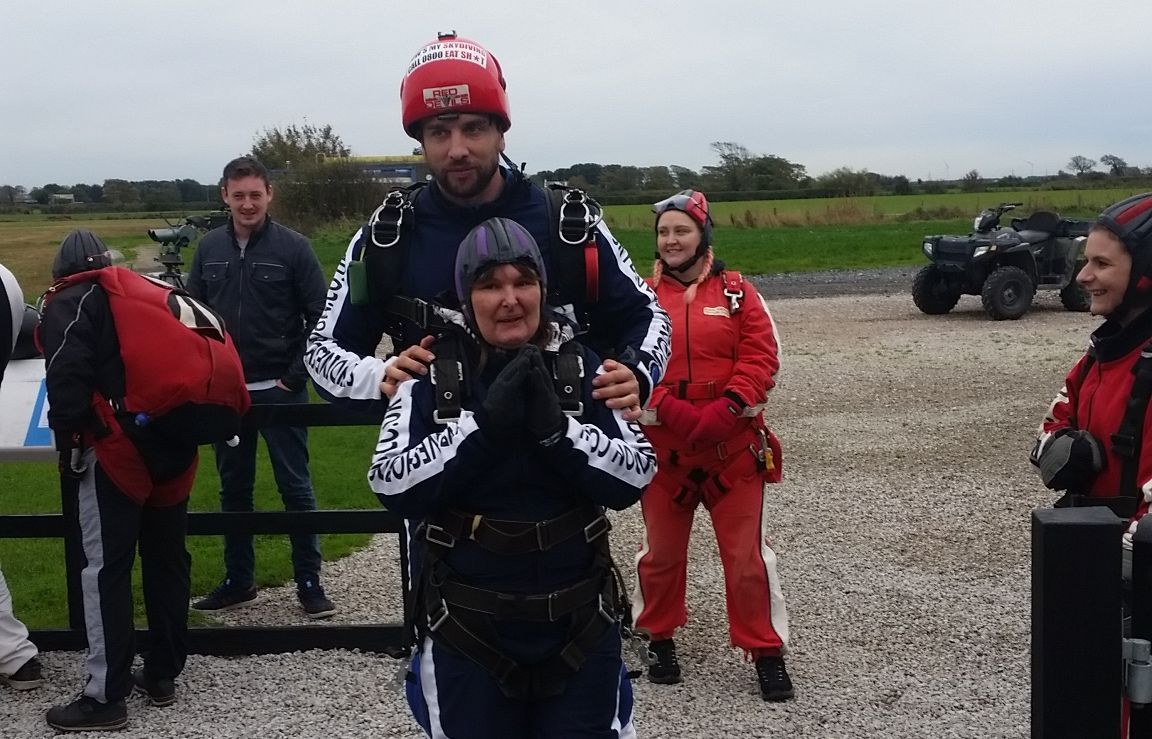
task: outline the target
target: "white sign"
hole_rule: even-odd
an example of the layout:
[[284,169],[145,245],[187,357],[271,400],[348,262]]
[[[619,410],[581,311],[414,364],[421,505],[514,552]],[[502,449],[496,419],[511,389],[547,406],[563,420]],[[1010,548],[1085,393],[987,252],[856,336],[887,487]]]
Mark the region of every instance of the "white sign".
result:
[[0,386],[0,461],[42,461],[52,458],[55,454],[52,433],[48,425],[44,358],[11,361],[4,374],[3,382]]

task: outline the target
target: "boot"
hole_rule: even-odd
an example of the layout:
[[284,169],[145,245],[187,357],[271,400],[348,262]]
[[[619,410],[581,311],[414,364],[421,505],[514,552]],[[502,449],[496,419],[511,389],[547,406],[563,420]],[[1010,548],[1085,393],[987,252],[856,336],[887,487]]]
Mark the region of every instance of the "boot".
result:
[[125,702],[121,700],[109,703],[101,703],[85,695],[81,695],[78,699],[66,705],[57,705],[48,710],[46,717],[47,723],[53,728],[63,731],[111,731],[125,728],[128,722]]
[[648,678],[650,682],[658,684],[676,684],[682,682],[681,671],[678,661],[674,642],[670,637],[669,639],[653,641],[648,645],[649,652],[656,658],[656,662],[648,667]]
[[755,659],[755,665],[759,689],[763,700],[775,702],[787,700],[794,697],[794,689],[790,678],[787,672],[783,658],[778,656],[765,656]]

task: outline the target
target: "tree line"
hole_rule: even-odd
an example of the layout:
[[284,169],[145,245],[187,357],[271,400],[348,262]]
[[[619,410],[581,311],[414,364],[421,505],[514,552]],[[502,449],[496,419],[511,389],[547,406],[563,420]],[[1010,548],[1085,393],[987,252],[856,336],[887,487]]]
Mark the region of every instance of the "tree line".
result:
[[64,195],[71,196],[67,201],[84,204],[104,204],[112,206],[143,206],[147,209],[154,208],[166,208],[186,203],[201,203],[219,201],[216,184],[203,184],[193,179],[132,181],[121,179],[106,179],[100,184],[88,184],[80,183],[70,186],[51,183],[29,190],[19,185],[0,185],[0,206],[39,205],[49,205],[60,200],[57,196]]
[[[1072,156],[1066,168],[1055,175],[986,179],[974,168],[957,180],[911,180],[903,175],[889,175],[843,167],[812,177],[804,165],[774,154],[756,154],[738,142],[718,141],[709,144],[717,161],[697,171],[681,165],[636,166],[615,164],[579,163],[567,167],[537,172],[530,177],[541,184],[556,181],[584,189],[607,204],[650,201],[652,197],[686,188],[704,189],[716,200],[865,196],[883,194],[942,193],[956,188],[966,191],[1040,186],[1052,180],[1095,181],[1152,177],[1152,167],[1134,167],[1115,154],[1100,155],[1099,161],[1080,155]],[[278,198],[293,210],[308,211],[308,220],[326,220],[369,211],[385,186],[372,182],[350,158],[352,152],[330,125],[305,124],[266,128],[255,136],[249,152],[277,174]],[[61,200],[121,209],[138,208],[146,210],[214,207],[219,201],[215,183],[205,184],[192,179],[132,181],[109,178],[102,183],[65,186],[52,183],[28,190],[18,185],[0,185],[0,207],[59,204]]]

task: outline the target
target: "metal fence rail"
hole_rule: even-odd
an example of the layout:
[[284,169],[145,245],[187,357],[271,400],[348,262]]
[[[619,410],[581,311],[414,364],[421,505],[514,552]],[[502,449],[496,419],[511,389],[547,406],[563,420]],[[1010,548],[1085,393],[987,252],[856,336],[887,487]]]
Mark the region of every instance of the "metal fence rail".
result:
[[[407,634],[402,623],[258,627],[189,627],[188,644],[190,653],[214,655],[266,654],[312,649],[355,649],[399,655],[407,651]],[[330,533],[396,533],[402,580],[401,592],[397,594],[407,613],[408,583],[408,548],[402,519],[382,509],[364,510],[328,510],[304,512],[270,511],[244,512],[191,512],[188,517],[188,535]],[[69,620],[69,628],[33,630],[29,637],[42,650],[79,650],[87,647],[79,576],[84,562],[80,542],[77,499],[62,487],[61,514],[0,515],[0,538],[56,538],[64,540]],[[246,430],[275,425],[333,426],[378,425],[382,416],[356,413],[329,404],[253,406],[245,418]],[[147,649],[148,631],[137,630],[138,649]],[[382,586],[380,597],[386,597]]]

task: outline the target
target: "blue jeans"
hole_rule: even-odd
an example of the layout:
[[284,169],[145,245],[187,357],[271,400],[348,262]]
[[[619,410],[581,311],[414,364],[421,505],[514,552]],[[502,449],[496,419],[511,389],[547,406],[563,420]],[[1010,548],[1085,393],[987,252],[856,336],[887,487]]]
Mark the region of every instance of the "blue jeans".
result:
[[[285,509],[289,511],[311,511],[317,508],[308,465],[307,428],[295,426],[268,426],[259,430],[265,441],[274,475]],[[217,468],[221,482],[220,497],[222,510],[226,512],[254,511],[253,493],[256,469],[257,431],[241,433],[238,447],[215,444]],[[227,577],[237,587],[249,587],[254,581],[255,560],[252,535],[225,535],[224,557]],[[290,536],[294,577],[298,585],[308,581],[318,584],[321,559],[318,534],[294,534]],[[294,392],[275,387],[251,392],[252,405],[269,404],[308,403],[307,389]]]

